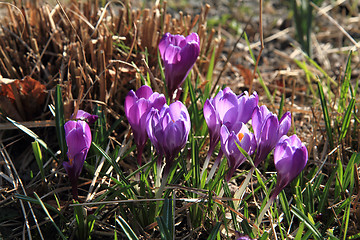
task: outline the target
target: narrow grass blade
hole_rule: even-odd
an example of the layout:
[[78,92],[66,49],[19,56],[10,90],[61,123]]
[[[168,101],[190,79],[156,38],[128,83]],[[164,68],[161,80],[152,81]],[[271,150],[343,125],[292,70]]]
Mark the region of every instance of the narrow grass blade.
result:
[[348,239],[346,238],[348,230],[349,225],[349,221],[350,215],[351,204],[349,204],[344,214],[343,222],[342,225],[342,229],[344,233],[343,236],[343,240],[344,240]]
[[32,147],[36,161],[40,171],[41,176],[43,180],[44,182],[45,180],[45,175],[44,171],[43,160],[41,150],[38,142],[37,141],[33,141],[35,142],[32,142]]
[[209,66],[207,73],[206,80],[207,80],[207,84],[206,84],[203,96],[203,102],[204,104],[205,100],[209,98],[210,92],[212,85],[212,78],[214,69],[215,61],[215,55],[216,51],[215,47],[214,47],[211,58]]
[[173,200],[168,198],[164,200],[163,211],[162,209],[162,214],[160,217],[156,217],[156,218],[159,228],[161,234],[161,238],[164,240],[169,240],[174,239],[174,233],[173,214]]
[[341,85],[340,97],[339,101],[338,112],[341,113],[345,110],[346,106],[347,98],[349,90],[350,83],[351,77],[351,71],[352,73],[351,67],[351,63],[352,51],[350,51],[347,61],[344,77],[343,81]]
[[51,222],[55,228],[58,232],[62,239],[66,240],[67,239],[60,229],[59,228],[54,221],[52,217],[49,213],[46,207],[42,201],[36,193],[35,191],[34,194],[36,198],[37,198],[38,202]]
[[63,160],[65,159],[65,154],[67,150],[67,147],[65,137],[65,133],[64,126],[65,122],[64,115],[63,102],[60,85],[56,85],[55,98],[55,118],[56,132],[59,145],[61,151],[61,155]]
[[207,239],[208,240],[213,240],[217,238],[221,224],[222,224],[221,222],[217,222],[213,228]]
[[309,230],[313,233],[314,237],[316,237],[318,239],[322,239],[321,233],[319,231],[316,227],[304,213],[294,206],[292,206],[291,211],[298,219],[299,217],[300,222],[304,222],[304,223]]
[[50,148],[48,148],[47,144],[41,139],[40,139],[38,135],[33,132],[33,131],[26,127],[20,124],[8,117],[7,118],[8,122],[9,121],[25,133],[31,137],[37,142],[46,150],[53,156],[56,161],[58,161],[55,155]]
[[[265,92],[267,97],[272,104],[273,104],[273,98],[268,88],[263,80],[263,77],[262,79],[261,74],[258,68],[257,67],[256,71],[258,75],[259,81]],[[256,63],[256,59],[251,49],[249,40],[248,39],[247,35],[244,31],[244,38],[246,42],[249,49],[249,52],[254,63],[254,64]]]
[[137,240],[138,238],[132,229],[126,221],[119,215],[118,217],[117,215],[116,221],[120,226],[128,238],[130,240]]
[[331,123],[329,115],[327,106],[326,101],[324,94],[323,89],[320,82],[318,84],[318,88],[321,104],[322,107],[325,124],[330,147],[332,150],[334,147],[334,145],[332,133]]
[[352,98],[348,106],[342,121],[342,124],[341,128],[340,137],[339,141],[340,141],[345,138],[349,128],[353,111],[355,104],[356,100],[353,98]]

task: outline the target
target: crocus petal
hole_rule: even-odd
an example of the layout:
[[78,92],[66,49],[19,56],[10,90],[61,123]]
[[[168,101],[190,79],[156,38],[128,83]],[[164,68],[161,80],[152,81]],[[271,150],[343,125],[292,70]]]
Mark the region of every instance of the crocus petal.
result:
[[91,131],[89,125],[84,121],[69,121],[64,124],[65,131],[65,137],[68,148],[68,153],[72,157],[73,157],[84,149],[89,149],[91,144]]

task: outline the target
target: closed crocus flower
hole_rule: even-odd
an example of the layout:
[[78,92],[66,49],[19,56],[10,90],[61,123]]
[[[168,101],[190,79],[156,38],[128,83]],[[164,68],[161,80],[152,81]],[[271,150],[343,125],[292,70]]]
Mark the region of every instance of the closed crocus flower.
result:
[[181,35],[173,35],[167,32],[162,38],[159,43],[159,49],[162,60],[163,59],[165,71],[165,78],[167,86],[169,97],[172,98],[174,92],[181,86],[189,72],[195,63],[199,55],[200,51],[200,42],[199,37],[197,33],[193,33],[185,37]]
[[75,121],[71,120],[65,123],[64,127],[65,131],[65,138],[67,145],[68,150],[67,155],[70,162],[63,162],[63,165],[68,175],[72,185],[73,198],[76,199],[78,198],[77,185],[77,181],[80,174],[82,170],[83,165],[91,145],[92,138],[90,128],[88,124],[85,120],[90,119],[95,120],[98,116],[89,114],[79,109],[76,119],[80,119]]
[[158,109],[158,110],[162,108],[166,101],[165,96],[156,92],[154,93],[149,86],[144,85],[135,92],[132,90],[130,91],[125,99],[125,103],[124,106],[125,110],[125,114],[133,131],[134,139],[137,146],[138,154],[138,164],[141,165],[141,156],[145,145],[148,138],[146,130],[146,119],[147,115],[152,108]]
[[279,193],[293,180],[297,177],[307,164],[308,156],[308,152],[306,147],[296,135],[293,135],[289,137],[285,135],[279,141],[275,148],[274,153],[274,159],[275,167],[277,171],[277,183],[270,200],[274,200]]
[[246,159],[246,158],[240,151],[237,145],[238,145],[245,151],[250,155],[253,154],[256,148],[256,141],[254,135],[248,129],[244,123],[241,123],[239,131],[235,133],[234,131],[229,131],[227,127],[224,124],[221,128],[220,135],[221,133],[221,148],[225,155],[228,161],[229,170],[225,178],[226,182],[230,180],[234,173],[239,167]]
[[164,174],[166,177],[172,165],[173,158],[174,159],[185,145],[187,141],[191,125],[190,121],[190,117],[187,109],[182,102],[177,101],[167,106],[166,103],[160,111],[156,109],[152,109],[148,116],[147,121],[147,132],[151,141],[157,150],[160,155],[165,155],[166,161],[166,168]]
[[255,157],[254,164],[257,168],[261,161],[265,159],[270,152],[274,149],[280,138],[286,134],[290,128],[291,124],[291,116],[290,112],[286,112],[279,121],[276,115],[270,112],[264,104],[260,107],[256,107],[253,113],[252,120],[252,124],[256,141],[257,141],[257,152]]

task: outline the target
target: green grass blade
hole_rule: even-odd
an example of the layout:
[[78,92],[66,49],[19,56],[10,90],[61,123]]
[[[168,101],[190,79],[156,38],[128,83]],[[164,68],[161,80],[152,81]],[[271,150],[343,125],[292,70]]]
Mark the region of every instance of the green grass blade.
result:
[[43,160],[41,150],[38,142],[37,141],[33,141],[35,142],[32,142],[32,147],[36,161],[40,171],[41,176],[44,182],[45,179],[45,176],[43,164]]
[[7,116],[7,120],[11,122],[13,124],[18,128],[31,137],[37,142],[46,150],[53,156],[56,161],[58,161],[58,160],[55,155],[50,148],[48,148],[47,144],[41,139],[40,139],[38,135],[33,132],[33,131],[19,123],[15,121],[8,117]]
[[66,240],[67,239],[60,229],[59,228],[54,221],[52,217],[49,213],[47,209],[47,208],[39,197],[36,193],[35,191],[34,193],[35,197],[36,197],[38,202],[51,222],[55,228],[58,232],[62,239]]
[[128,238],[130,240],[137,240],[138,238],[132,229],[126,221],[119,215],[118,217],[117,215],[116,221],[120,226]]
[[161,216],[156,218],[159,228],[161,234],[161,238],[165,240],[169,240],[174,239],[174,227],[173,220],[174,222],[173,213],[173,200],[171,199],[165,198]]
[[[268,88],[263,80],[263,77],[262,79],[261,74],[258,68],[257,67],[256,71],[258,75],[258,79],[265,92],[266,95],[270,102],[273,104],[273,98]],[[246,42],[249,49],[249,52],[254,63],[254,65],[255,65],[257,61],[254,55],[250,46],[250,42],[249,41],[246,33],[244,31],[244,38]]]
[[208,240],[213,240],[217,238],[221,224],[222,224],[221,222],[217,222],[213,228],[207,239]]
[[351,71],[352,73],[351,67],[351,63],[352,51],[350,51],[348,58],[344,75],[344,79],[341,85],[340,97],[339,101],[338,112],[341,113],[345,110],[346,106],[347,98],[349,90],[350,83],[351,77]]
[[212,78],[214,69],[215,61],[216,50],[214,46],[209,66],[207,73],[206,80],[207,80],[207,84],[206,84],[203,96],[203,102],[204,104],[205,100],[209,98],[210,92],[212,85]]
[[334,147],[334,145],[332,133],[331,123],[329,115],[327,106],[326,101],[324,94],[323,89],[320,82],[318,84],[318,88],[321,104],[322,107],[325,124],[330,147],[332,150]]
[[60,149],[61,151],[61,156],[63,160],[66,158],[67,147],[65,137],[65,133],[64,126],[65,122],[64,115],[63,102],[60,85],[56,85],[55,98],[55,118],[56,132]]
[[339,141],[340,141],[345,138],[346,135],[348,131],[350,124],[352,115],[356,100],[353,98],[352,98],[346,110],[345,114],[343,118],[340,135],[340,137]]
[[292,206],[291,211],[300,221],[300,222],[304,222],[305,226],[310,230],[317,239],[322,239],[321,233],[319,231],[313,223],[304,213],[294,206]]

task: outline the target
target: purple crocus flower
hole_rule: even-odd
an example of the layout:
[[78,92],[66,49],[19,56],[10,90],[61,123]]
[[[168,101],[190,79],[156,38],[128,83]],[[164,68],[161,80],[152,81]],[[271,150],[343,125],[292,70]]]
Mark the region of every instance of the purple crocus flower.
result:
[[146,130],[146,118],[149,111],[153,108],[160,110],[166,102],[165,96],[156,92],[153,92],[149,86],[144,85],[135,92],[132,90],[130,91],[125,99],[125,103],[124,106],[125,110],[125,114],[133,131],[134,139],[137,146],[138,154],[138,164],[141,165],[141,156],[145,145],[148,138]]
[[274,160],[275,166],[277,170],[277,183],[275,188],[270,199],[274,200],[279,193],[293,180],[297,177],[304,168],[307,163],[308,157],[308,152],[306,147],[296,135],[288,136],[284,135],[279,141],[275,148],[274,153]]
[[82,170],[83,165],[90,147],[92,139],[90,128],[88,124],[85,120],[91,119],[91,121],[98,119],[96,115],[92,115],[86,112],[79,110],[76,116],[77,121],[70,120],[66,122],[64,126],[65,132],[65,138],[67,145],[68,150],[67,155],[70,162],[63,162],[63,166],[68,174],[72,187],[73,198],[77,200],[78,199],[77,182],[79,176]]
[[[77,114],[76,115],[76,119],[79,120],[87,121],[88,124],[94,124],[98,118],[98,116],[97,115],[93,115],[89,113],[82,110],[78,110]],[[73,116],[72,117],[73,119]]]
[[239,167],[246,159],[246,158],[240,151],[237,145],[238,145],[245,151],[250,155],[253,154],[256,148],[256,141],[253,133],[250,132],[244,123],[241,123],[239,132],[235,133],[234,131],[229,132],[228,128],[224,125],[222,126],[220,131],[221,139],[221,148],[227,158],[228,162],[229,170],[225,178],[226,182],[230,180],[234,173]]
[[167,86],[169,97],[172,98],[174,92],[181,86],[189,72],[195,63],[199,55],[200,51],[200,42],[199,37],[197,33],[193,33],[185,37],[181,35],[173,35],[167,32],[162,38],[159,43],[159,49],[162,60],[163,59],[165,71],[165,78]]
[[[235,132],[239,132],[242,123],[247,123],[250,119],[254,110],[258,103],[258,96],[256,92],[249,96],[248,92],[244,92],[244,93],[238,96],[233,93],[231,89],[227,87],[223,90],[220,90],[217,95],[213,98],[207,99],[204,105],[203,111],[205,120],[208,126],[210,138],[210,145],[208,153],[204,163],[204,166],[201,174],[201,178],[204,172],[208,165],[211,156],[214,150],[220,139],[220,129],[222,125],[226,126],[229,132],[233,131]],[[219,164],[223,153],[220,151],[211,171],[209,177],[214,173],[216,168]]]
[[188,138],[189,133],[191,126],[190,117],[187,109],[183,103],[179,101],[177,101],[169,105],[165,104],[161,110],[155,109],[153,108],[150,112],[147,118],[146,130],[151,141],[157,150],[157,151],[160,156],[165,155],[166,161],[166,168],[164,174],[165,177],[169,172],[173,160],[178,154],[185,145]]
[[253,113],[252,118],[252,124],[256,141],[257,141],[257,151],[254,162],[255,168],[259,165],[262,160],[264,160],[276,145],[281,137],[286,134],[290,128],[291,124],[291,116],[290,112],[286,112],[279,121],[276,115],[270,112],[264,104],[260,107],[256,107]]
[[204,117],[208,127],[210,138],[210,147],[209,151],[211,155],[213,150],[220,140],[220,130],[222,125],[225,125],[231,131],[233,126],[236,122],[238,118],[238,109],[239,109],[237,96],[232,92],[230,88],[226,87],[224,90],[220,90],[214,98],[208,99],[206,101],[203,108]]

